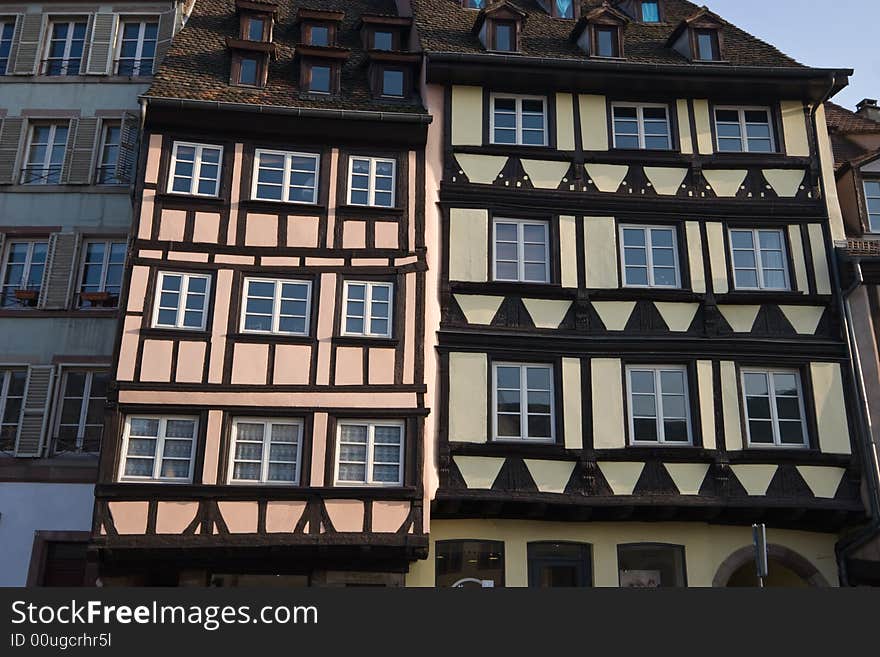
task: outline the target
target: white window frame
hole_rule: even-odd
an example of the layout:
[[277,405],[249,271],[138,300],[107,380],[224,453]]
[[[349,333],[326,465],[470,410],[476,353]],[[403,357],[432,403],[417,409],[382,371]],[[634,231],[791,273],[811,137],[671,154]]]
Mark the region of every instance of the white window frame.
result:
[[[880,233],[880,213],[870,213],[870,200],[875,198],[880,204],[880,191],[877,196],[870,195],[868,191],[868,185],[872,183],[875,184],[880,185],[880,179],[870,179],[870,178],[863,181],[863,188],[865,199],[865,209],[868,220],[867,224],[868,232],[875,233]],[[877,220],[876,224],[872,223],[872,218]]]
[[[729,253],[733,288],[737,290],[758,291],[791,291],[791,286],[785,233],[782,229],[768,228],[739,228],[733,227],[728,229]],[[774,232],[779,233],[783,264],[783,273],[785,281],[784,287],[766,287],[764,280],[764,269],[761,257],[761,250],[759,238],[761,232]],[[737,269],[734,258],[734,251],[743,249],[734,249],[733,242],[733,232],[751,232],[756,263],[757,287],[749,287],[741,286],[737,283],[736,276]]]
[[[555,444],[556,438],[555,367],[550,363],[536,363],[501,361],[494,361],[492,365],[492,442],[502,443],[527,444]],[[549,371],[550,391],[550,437],[532,438],[528,437],[528,397],[527,368],[541,368]],[[520,436],[498,436],[498,367],[518,368],[520,373]]]
[[[743,367],[740,372],[741,400],[748,447],[753,448],[784,449],[808,449],[811,444],[804,400],[804,390],[801,374],[797,369]],[[781,437],[774,381],[775,374],[794,375],[797,385],[801,430],[803,438],[803,444],[781,443]],[[747,402],[748,394],[745,380],[746,374],[758,374],[767,376],[768,392],[770,402],[771,424],[773,439],[773,443],[752,442],[751,435],[750,419]]]
[[[637,114],[636,118],[639,146],[639,150],[647,150],[660,152],[673,150],[672,135],[672,130],[669,106],[662,103],[648,103],[614,102],[611,107],[611,123],[613,144],[614,148],[618,148],[617,142],[618,138],[614,113],[615,108],[621,108],[636,109]],[[667,145],[665,149],[646,148],[646,135],[644,113],[644,109],[664,109],[666,116],[666,133]],[[659,135],[649,135],[656,138]],[[657,122],[652,119],[651,122]]]
[[[120,463],[116,479],[120,482],[140,482],[155,481],[174,484],[187,484],[192,483],[196,454],[199,438],[199,416],[160,415],[131,413],[125,416]],[[156,449],[153,455],[153,471],[151,476],[143,476],[125,475],[125,468],[128,458],[127,454],[130,436],[130,424],[132,419],[150,419],[159,420],[159,429],[157,438],[148,438],[156,440]],[[162,462],[164,458],[164,446],[166,438],[166,429],[168,420],[182,420],[194,422],[192,442],[192,448],[190,454],[188,476],[184,478],[161,477]],[[182,438],[173,438],[170,440],[185,440]]]
[[[394,208],[396,203],[396,179],[397,173],[396,160],[391,158],[382,158],[367,156],[353,155],[349,157],[348,180],[348,189],[347,204],[362,207],[371,207]],[[368,194],[368,200],[367,204],[362,204],[354,203],[352,199],[353,191],[353,168],[355,160],[361,160],[369,162],[368,186],[367,192]],[[377,205],[375,198],[376,191],[377,163],[389,163],[392,165],[391,188],[391,205]]]
[[[116,43],[114,49],[114,74],[120,75],[119,71],[121,60],[121,53],[123,42],[124,25],[129,24],[139,24],[135,57],[133,57],[133,71],[130,77],[144,77],[152,75],[156,67],[156,56],[158,49],[159,36],[158,32],[160,17],[156,16],[126,15],[119,15],[116,32]],[[142,70],[143,54],[143,48],[145,40],[145,30],[148,23],[157,23],[156,45],[152,59],[152,65],[148,71]]]
[[31,283],[28,278],[33,262],[33,255],[35,244],[45,244],[47,249],[47,258],[43,265],[43,274],[42,274],[39,287],[34,289],[41,290],[47,274],[48,256],[48,240],[32,239],[14,239],[7,241],[3,247],[3,252],[2,267],[0,267],[0,294],[5,286],[6,275],[9,264],[9,258],[13,244],[27,244],[28,246],[26,257],[24,264],[24,277],[21,283],[26,287],[19,286],[17,289],[31,289]]
[[[620,256],[623,287],[646,289],[650,288],[663,289],[681,289],[681,281],[680,262],[678,244],[678,232],[675,226],[640,224],[620,224],[618,228],[618,245]],[[648,285],[629,283],[627,279],[625,252],[624,229],[637,230],[643,230],[645,237],[646,263],[648,278]],[[652,230],[672,230],[672,247],[674,260],[675,278],[675,285],[664,285],[656,283],[654,277]]]
[[[202,331],[206,330],[208,312],[210,303],[211,285],[211,275],[165,271],[158,272],[151,324],[152,328],[185,330],[190,331]],[[178,293],[179,296],[175,325],[159,324],[160,301],[163,290],[163,282],[166,276],[181,276],[181,289]],[[206,281],[206,287],[204,295],[205,299],[204,307],[202,311],[202,321],[199,327],[184,326],[184,317],[186,310],[186,300],[190,293],[188,288],[190,279],[202,279]]]
[[57,395],[58,400],[53,425],[53,440],[52,451],[56,452],[57,441],[62,423],[62,414],[64,401],[68,399],[65,394],[68,377],[71,373],[84,373],[85,378],[75,445],[77,451],[81,450],[83,445],[89,404],[92,399],[92,385],[95,374],[107,374],[109,383],[112,378],[112,374],[108,365],[103,368],[96,368],[92,366],[82,366],[70,365],[62,368]]
[[[512,282],[542,284],[551,284],[550,254],[550,228],[549,221],[520,219],[503,217],[492,217],[492,280],[500,282]],[[498,264],[497,249],[498,240],[497,229],[499,223],[504,224],[515,224],[517,228],[517,279],[499,278],[497,264]],[[524,229],[526,225],[541,226],[544,230],[545,239],[544,260],[544,280],[528,280],[525,275],[525,248]]]
[[[77,301],[77,307],[83,307],[82,298],[86,264],[86,260],[88,253],[88,244],[101,243],[105,245],[102,264],[101,265],[101,278],[100,289],[96,292],[105,292],[107,287],[107,279],[109,272],[111,249],[112,245],[117,244],[121,244],[127,247],[127,242],[122,239],[109,239],[87,239],[82,242],[79,267],[79,272],[76,289]],[[117,299],[117,307],[125,285],[125,277],[124,270],[126,263],[126,258],[120,263],[123,272],[120,281],[120,290]]]
[[[252,177],[251,199],[276,203],[288,203],[302,205],[315,205],[318,201],[318,194],[320,187],[321,156],[315,153],[284,151],[265,149],[256,149],[254,153],[254,161]],[[284,157],[283,179],[281,185],[282,192],[281,199],[262,198],[258,196],[259,170],[260,159],[261,154],[274,155]],[[309,158],[315,161],[315,182],[312,192],[312,199],[308,201],[289,200],[289,193],[291,186],[292,161],[293,157]]]
[[[229,452],[226,483],[230,485],[295,486],[300,485],[302,465],[302,449],[304,437],[304,423],[302,419],[296,418],[278,418],[237,416],[233,418]],[[273,425],[289,425],[298,427],[295,475],[294,481],[283,481],[269,480],[268,476],[270,460],[271,432]],[[239,423],[250,424],[263,424],[263,434],[261,456],[261,470],[259,480],[245,479],[236,479],[234,475],[235,460],[240,460],[235,458],[236,445],[238,440],[238,427]]]
[[[764,154],[766,155],[776,153],[778,148],[773,121],[773,114],[770,107],[766,106],[715,106],[713,110],[713,117],[715,126],[717,154],[726,154],[745,153],[754,152],[749,150],[747,130],[747,123],[745,119],[745,113],[752,111],[763,111],[766,115],[770,138],[771,146],[771,150],[767,152],[761,151],[753,151],[759,154]],[[740,129],[740,139],[741,151],[727,151],[721,150],[721,137],[718,128],[718,111],[734,111],[738,112],[739,125]],[[728,137],[725,139],[732,139],[732,137]]]
[[[337,421],[334,463],[334,487],[388,487],[403,486],[405,477],[406,451],[406,429],[404,420],[391,420],[375,419],[369,420],[344,418]],[[343,481],[339,480],[339,472],[341,449],[340,450],[342,429],[346,425],[367,426],[367,434],[365,472],[365,482]],[[398,479],[393,482],[378,481],[373,479],[373,466],[375,462],[375,428],[380,427],[391,427],[396,427],[400,429],[400,459],[398,463]],[[383,462],[382,465],[391,465]]]
[[[390,282],[378,281],[345,280],[343,286],[343,300],[344,306],[341,315],[341,335],[346,336],[374,338],[391,338],[393,333],[394,291],[394,284]],[[365,291],[363,324],[364,332],[351,332],[347,330],[349,291],[351,285],[365,285]],[[377,287],[384,287],[388,289],[389,293],[387,325],[388,329],[386,333],[375,333],[371,331],[372,323],[372,290]]]
[[[53,167],[51,159],[55,145],[55,139],[58,127],[66,127],[67,135],[64,145],[64,155],[58,170],[59,182],[50,184],[62,184],[61,177],[64,167],[64,160],[66,156],[67,148],[71,138],[69,120],[40,119],[29,123],[27,137],[27,142],[20,174],[20,184],[25,185],[50,185],[47,178]],[[40,167],[36,169],[31,167],[31,151],[33,144],[35,128],[47,126],[51,129],[45,155]],[[38,171],[42,173],[38,180],[27,180],[31,171]]]
[[[70,54],[73,39],[74,27],[77,23],[85,23],[85,29],[83,37],[83,49],[79,58],[80,63],[77,75],[85,74],[84,67],[86,50],[89,44],[89,16],[73,16],[68,18],[49,18],[46,25],[45,44],[42,50],[41,74],[52,77],[69,75],[68,71],[71,59]],[[66,23],[68,27],[68,32],[65,38],[64,52],[61,58],[52,58],[53,61],[58,60],[61,64],[61,72],[56,75],[49,75],[50,53],[53,39],[54,27]]]
[[[101,136],[97,158],[95,184],[100,185],[114,185],[127,184],[115,178],[115,174],[111,176],[111,180],[102,182],[102,173],[104,169],[111,168],[115,171],[119,165],[119,157],[121,153],[122,133],[122,121],[109,119],[101,122]],[[107,142],[108,132],[115,127],[119,130],[119,142],[115,144],[116,152],[117,153],[116,160],[113,164],[107,164],[104,160],[105,150],[108,145]]]
[[2,431],[3,424],[3,419],[6,413],[6,408],[9,397],[9,390],[14,373],[23,373],[25,376],[25,387],[21,398],[22,402],[16,426],[16,436],[13,437],[13,442],[12,446],[14,449],[17,438],[17,434],[20,430],[27,390],[27,366],[4,365],[0,365],[0,431]]
[[9,41],[10,50],[7,56],[7,61],[6,66],[0,68],[0,76],[4,76],[8,74],[9,64],[9,60],[12,54],[12,45],[14,41],[16,24],[17,20],[16,15],[4,16],[0,19],[0,43],[2,43],[2,35],[4,26],[8,25],[12,25],[12,34]]
[[[169,194],[214,198],[218,197],[223,171],[223,161],[224,147],[219,145],[180,141],[174,141],[168,175],[167,192]],[[188,191],[173,191],[178,150],[181,146],[195,148],[192,174]],[[201,176],[202,154],[205,149],[218,150],[218,171],[213,193],[207,194],[198,192],[199,182]]]
[[[489,143],[507,146],[544,147],[548,145],[549,134],[548,129],[548,116],[549,110],[547,97],[543,96],[493,93],[490,97],[489,118],[490,122],[489,135]],[[522,136],[523,132],[522,121],[522,104],[523,100],[540,100],[543,105],[543,140],[541,144],[527,144],[523,142]],[[508,100],[515,100],[515,133],[516,141],[512,145],[495,141],[495,103],[497,99]]]
[[[651,365],[626,365],[626,386],[629,438],[630,444],[636,446],[693,447],[692,412],[690,398],[688,368],[682,365]],[[673,372],[683,372],[683,385],[688,441],[666,441],[664,421],[666,417],[663,407],[663,394],[661,379],[662,372]],[[646,440],[635,440],[635,419],[631,372],[652,372],[654,377],[655,418],[658,439],[654,441]],[[670,417],[669,419],[676,420],[681,418]]]
[[[242,292],[242,300],[239,326],[242,333],[269,335],[299,335],[306,336],[310,334],[312,303],[312,282],[306,279],[280,279],[255,276],[255,277],[244,277]],[[249,286],[250,282],[274,283],[274,293],[272,309],[272,329],[268,331],[246,328],[247,303]],[[295,332],[283,331],[279,330],[282,286],[286,284],[299,284],[307,286],[305,325],[303,332]]]

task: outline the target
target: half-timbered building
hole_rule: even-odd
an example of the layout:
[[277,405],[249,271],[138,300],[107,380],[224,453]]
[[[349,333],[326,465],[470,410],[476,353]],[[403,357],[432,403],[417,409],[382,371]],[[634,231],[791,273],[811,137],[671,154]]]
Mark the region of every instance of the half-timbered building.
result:
[[290,585],[401,585],[411,561],[426,557],[428,520],[423,475],[426,404],[424,150],[429,119],[419,95],[420,58],[412,41],[412,19],[398,14],[392,0],[332,0],[274,3],[263,0],[200,0],[144,99],[145,123],[131,252],[121,302],[124,312],[116,346],[116,385],[111,391],[93,530],[93,546],[104,584],[160,583],[227,586],[263,583]]
[[425,67],[424,100],[433,117],[427,147],[427,202],[440,205],[439,302],[438,488],[433,501],[429,559],[412,567],[407,584],[447,586],[735,586],[755,583],[751,523],[766,523],[772,585],[837,585],[836,542],[846,526],[865,520],[859,440],[832,241],[844,238],[823,103],[846,84],[849,71],[807,68],[711,12],[683,0],[584,2],[565,0],[410,0]]

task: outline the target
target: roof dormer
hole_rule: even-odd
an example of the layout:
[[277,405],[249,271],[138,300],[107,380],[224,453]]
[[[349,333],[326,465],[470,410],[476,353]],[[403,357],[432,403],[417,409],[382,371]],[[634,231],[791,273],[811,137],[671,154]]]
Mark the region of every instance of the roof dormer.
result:
[[360,31],[363,48],[370,51],[410,51],[410,33],[413,19],[409,17],[403,17],[362,14],[356,26]]
[[634,22],[650,24],[663,22],[664,18],[664,13],[663,0],[620,0],[614,5],[620,10],[627,14]]
[[693,62],[719,62],[724,61],[724,47],[722,31],[723,23],[721,18],[703,6],[702,8],[682,21],[672,33],[667,41],[666,45]]
[[579,20],[573,30],[570,38],[577,43],[579,47],[591,57],[598,58],[622,58],[624,54],[624,32],[630,21],[629,17],[607,3],[590,11]]
[[276,47],[273,42],[274,24],[277,18],[277,5],[273,2],[267,2],[263,0],[236,0],[236,8],[239,19],[239,28],[236,37],[227,36],[225,41],[230,53],[230,84],[238,86],[263,88],[267,81],[269,60],[275,56]]
[[239,32],[238,39],[244,41],[272,43],[274,24],[277,19],[278,6],[273,2],[267,2],[263,0],[236,0],[236,7],[239,18]]
[[472,32],[478,35],[483,46],[486,50],[496,52],[519,52],[522,29],[527,14],[506,0],[494,3],[485,9],[481,10],[477,16]]
[[344,12],[307,9],[302,7],[297,10],[296,21],[300,29],[300,44],[309,46],[324,47],[336,47],[341,24],[344,17]]
[[579,13],[580,2],[575,0],[538,0],[538,4],[551,16],[555,18],[575,20],[579,17]]

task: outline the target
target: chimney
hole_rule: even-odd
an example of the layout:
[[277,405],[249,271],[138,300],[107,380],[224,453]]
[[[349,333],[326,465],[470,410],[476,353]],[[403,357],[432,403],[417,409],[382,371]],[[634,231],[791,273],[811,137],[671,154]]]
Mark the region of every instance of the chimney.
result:
[[875,99],[868,99],[866,98],[857,104],[857,114],[865,118],[878,122],[880,122],[880,108],[878,108],[878,101]]

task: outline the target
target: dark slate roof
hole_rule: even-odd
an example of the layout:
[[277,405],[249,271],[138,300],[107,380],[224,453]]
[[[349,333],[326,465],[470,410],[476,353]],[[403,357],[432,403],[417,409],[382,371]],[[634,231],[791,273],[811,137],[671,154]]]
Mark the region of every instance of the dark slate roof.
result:
[[[462,8],[460,0],[411,0],[424,51],[475,54],[484,52],[477,36],[470,32],[478,12]],[[633,21],[627,25],[624,38],[624,54],[627,61],[637,63],[664,64],[689,64],[688,60],[666,45],[667,40],[680,22],[700,10],[699,6],[685,0],[662,0],[664,4],[665,23],[645,24]],[[528,56],[570,59],[584,59],[584,52],[568,39],[576,22],[550,17],[537,0],[508,0],[527,14],[522,33],[522,54]],[[805,67],[772,46],[725,21],[722,28],[726,61],[735,66],[766,67]],[[582,14],[602,5],[602,0],[584,0]]]
[[[261,90],[229,85],[230,53],[225,43],[226,37],[238,38],[239,20],[234,0],[197,0],[191,15],[185,26],[175,37],[172,45],[146,96],[302,108],[316,108],[390,112],[426,113],[421,103],[407,103],[374,99],[370,93],[366,53],[363,49],[357,22],[362,14],[398,16],[394,0],[280,0],[273,39],[277,47],[277,57],[270,62],[267,86]],[[345,15],[338,38],[339,45],[352,51],[342,70],[341,93],[338,97],[318,98],[301,95],[298,84],[299,62],[294,59],[295,46],[299,39],[299,25],[295,22],[298,8],[345,11]]]

